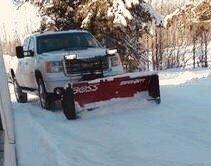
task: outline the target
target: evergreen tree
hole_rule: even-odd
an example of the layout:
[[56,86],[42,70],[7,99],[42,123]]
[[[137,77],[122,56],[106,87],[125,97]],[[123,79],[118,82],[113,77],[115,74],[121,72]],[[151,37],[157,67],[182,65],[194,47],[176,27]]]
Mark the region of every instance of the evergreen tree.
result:
[[204,1],[190,3],[184,6],[180,9],[178,9],[174,12],[166,17],[165,20],[165,26],[167,27],[174,26],[174,24],[179,22],[184,27],[188,28],[189,32],[189,33],[192,37],[192,41],[193,47],[192,52],[193,50],[193,66],[195,69],[196,63],[196,51],[197,41],[199,41],[201,46],[201,54],[198,58],[200,62],[202,67],[208,67],[207,57],[208,49],[207,51],[209,33],[211,29],[211,24],[210,26],[211,18],[211,4],[210,0],[202,0]]
[[41,31],[50,30],[54,30],[58,31],[62,30],[66,30],[80,27],[80,23],[75,19],[75,12],[78,6],[81,2],[81,0],[47,0],[49,1],[43,0],[33,0],[32,2],[39,7],[39,9],[42,19],[41,27]]
[[97,36],[101,41],[104,40],[104,44],[108,47],[114,47],[118,49],[126,66],[130,64],[130,61],[133,61],[133,64],[136,64],[136,67],[141,65],[141,67],[145,69],[148,58],[141,42],[141,38],[143,33],[149,32],[149,28],[151,24],[146,24],[154,21],[158,24],[161,24],[162,18],[150,5],[145,2],[141,0],[104,0],[98,1],[88,0],[80,6],[77,12],[78,20],[81,20],[82,24],[82,27],[87,29]]

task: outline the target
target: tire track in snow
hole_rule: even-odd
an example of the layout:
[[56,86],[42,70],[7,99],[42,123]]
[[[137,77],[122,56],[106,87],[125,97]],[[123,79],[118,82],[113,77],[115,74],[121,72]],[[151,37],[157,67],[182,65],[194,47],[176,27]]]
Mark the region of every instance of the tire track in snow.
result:
[[[28,128],[33,129],[34,129],[35,134],[37,134],[36,137],[40,137],[41,142],[38,142],[43,145],[40,148],[44,150],[46,152],[45,155],[49,155],[50,154],[49,158],[54,158],[55,164],[55,166],[69,166],[70,164],[71,163],[66,163],[66,159],[62,157],[65,156],[60,152],[59,147],[56,146],[56,142],[54,142],[53,138],[49,135],[46,129],[34,118],[32,113],[33,111],[37,111],[37,108],[28,104],[24,104],[24,108],[22,104],[20,104],[16,103],[14,106],[16,108],[21,107],[22,114],[23,112],[25,117],[26,125],[29,124]],[[30,122],[31,123],[27,123],[29,120]],[[34,143],[32,142],[31,142],[32,144]],[[27,144],[26,146],[28,146]],[[21,156],[20,158],[22,158]],[[17,122],[16,123],[17,125]]]

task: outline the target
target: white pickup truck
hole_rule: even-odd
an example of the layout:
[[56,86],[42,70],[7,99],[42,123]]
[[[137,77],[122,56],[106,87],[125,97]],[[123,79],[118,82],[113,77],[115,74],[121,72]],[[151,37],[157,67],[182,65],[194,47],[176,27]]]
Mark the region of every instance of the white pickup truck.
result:
[[[32,34],[24,40],[23,46],[16,47],[17,60],[16,64],[13,64],[10,69],[10,73],[14,84],[14,88],[16,96],[18,102],[27,102],[27,93],[33,92],[39,96],[42,108],[47,109],[51,109],[51,104],[60,97],[62,89],[64,88],[67,83],[95,79],[119,74],[123,73],[123,69],[120,58],[115,50],[108,50],[102,47],[99,43],[89,32],[82,30],[69,30],[71,31],[51,32]],[[70,64],[68,60],[72,60]]]

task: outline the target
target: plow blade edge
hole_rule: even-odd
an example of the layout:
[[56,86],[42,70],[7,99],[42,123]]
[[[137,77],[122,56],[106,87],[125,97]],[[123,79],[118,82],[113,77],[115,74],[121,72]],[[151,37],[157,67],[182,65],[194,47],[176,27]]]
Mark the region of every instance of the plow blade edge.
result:
[[[104,78],[96,80],[81,82],[76,83],[68,86],[69,87],[65,89],[62,99],[62,105],[64,112],[65,114],[65,112],[69,114],[69,110],[75,112],[75,105],[74,103],[76,102],[82,107],[86,105],[87,104],[96,103],[98,102],[110,100],[116,98],[126,98],[135,96],[137,93],[146,92],[147,92],[148,95],[147,99],[150,100],[155,100],[155,102],[159,104],[161,100],[160,101],[160,96],[159,79],[157,74],[151,74],[153,75],[139,76],[132,76],[128,75],[126,76],[122,76],[111,78],[113,77]],[[71,117],[75,116],[74,112]]]

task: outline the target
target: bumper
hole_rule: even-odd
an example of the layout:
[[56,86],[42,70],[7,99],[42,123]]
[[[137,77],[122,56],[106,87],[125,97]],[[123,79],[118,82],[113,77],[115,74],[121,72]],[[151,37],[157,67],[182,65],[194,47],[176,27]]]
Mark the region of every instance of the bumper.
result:
[[[67,83],[77,83],[80,78],[81,80],[81,76],[68,77],[63,74],[65,73],[60,73],[56,74],[51,74],[45,75],[44,80],[46,89],[48,93],[53,93],[56,88],[63,88],[69,84]],[[116,67],[112,68],[112,70],[104,71],[104,74],[105,78],[111,76],[119,75],[123,73],[123,68],[122,70],[121,66]]]
[[46,89],[48,93],[54,93],[54,90],[57,88],[63,88],[71,81],[67,80],[58,80],[56,81],[45,81],[45,83]]

